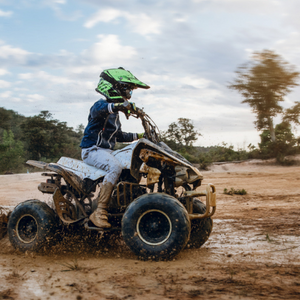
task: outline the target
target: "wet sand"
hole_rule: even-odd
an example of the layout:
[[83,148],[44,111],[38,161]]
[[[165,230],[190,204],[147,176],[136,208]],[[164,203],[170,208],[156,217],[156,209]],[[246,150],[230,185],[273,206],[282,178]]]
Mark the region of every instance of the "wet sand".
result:
[[[60,245],[39,253],[19,253],[14,250],[6,237],[0,241],[0,299],[180,299],[300,299],[300,221],[300,166],[280,167],[255,161],[236,164],[216,165],[209,171],[203,173],[205,179],[203,185],[212,182],[217,187],[217,211],[214,217],[213,232],[208,241],[199,249],[184,249],[174,260],[155,262],[138,260],[120,240],[106,242],[102,240],[95,244],[87,234],[71,239],[67,237]],[[50,202],[51,196],[41,194],[37,189],[37,184],[45,179],[38,174],[0,175],[0,186],[1,194],[0,205],[14,205],[25,200],[34,198]],[[231,188],[247,190],[247,195],[224,195],[222,190]]]

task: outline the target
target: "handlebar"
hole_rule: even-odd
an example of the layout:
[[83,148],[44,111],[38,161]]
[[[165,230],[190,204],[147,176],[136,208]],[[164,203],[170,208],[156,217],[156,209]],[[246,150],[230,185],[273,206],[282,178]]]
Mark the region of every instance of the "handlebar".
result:
[[145,137],[152,142],[156,144],[161,140],[160,137],[160,133],[158,128],[154,122],[143,110],[143,109],[137,107],[133,108],[131,104],[131,107],[128,114],[125,114],[127,119],[131,116],[141,119],[143,128],[144,128],[145,133]]

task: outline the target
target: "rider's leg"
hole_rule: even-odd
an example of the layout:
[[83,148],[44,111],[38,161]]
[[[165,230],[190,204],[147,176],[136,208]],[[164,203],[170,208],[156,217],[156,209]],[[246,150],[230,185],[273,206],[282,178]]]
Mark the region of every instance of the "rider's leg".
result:
[[98,206],[96,210],[90,215],[90,220],[97,226],[103,228],[110,228],[111,224],[107,220],[107,210],[112,191],[114,187],[117,182],[122,171],[122,167],[119,161],[111,154],[112,150],[94,147],[87,149],[83,149],[82,154],[82,158],[84,162],[90,165],[94,166],[107,172],[104,178],[103,183],[98,199]]
[[95,225],[98,227],[103,228],[110,228],[111,226],[112,225],[108,222],[107,211],[108,205],[111,195],[114,186],[110,183],[109,182],[102,186],[100,193],[98,197],[98,205],[95,211],[91,214],[89,218],[93,223]]

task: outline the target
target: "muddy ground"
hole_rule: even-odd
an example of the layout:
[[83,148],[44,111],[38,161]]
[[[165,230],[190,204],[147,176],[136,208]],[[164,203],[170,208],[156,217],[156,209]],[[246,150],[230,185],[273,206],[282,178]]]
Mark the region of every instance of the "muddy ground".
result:
[[[0,241],[0,299],[170,299],[300,299],[300,166],[282,167],[254,161],[237,164],[216,165],[209,171],[203,172],[205,179],[203,183],[214,183],[217,188],[217,211],[215,215],[213,232],[207,243],[201,249],[185,249],[172,261],[151,262],[137,260],[127,247],[118,241],[96,245],[86,236],[73,239],[65,239],[60,245],[39,253],[19,253],[14,250],[6,237]],[[27,199],[35,198],[48,201],[50,197],[41,195],[37,190],[37,185],[43,178],[38,174],[0,175],[0,205],[14,205]],[[224,195],[222,190],[231,188],[247,190],[247,195]]]

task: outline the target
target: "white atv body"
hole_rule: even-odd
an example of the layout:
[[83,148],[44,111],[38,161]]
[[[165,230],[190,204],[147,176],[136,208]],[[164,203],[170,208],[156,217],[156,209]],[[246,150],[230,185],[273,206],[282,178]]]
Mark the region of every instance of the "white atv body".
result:
[[[21,251],[36,250],[43,246],[55,230],[65,225],[82,225],[85,229],[112,232],[121,231],[124,241],[135,254],[144,259],[170,259],[180,252],[188,243],[190,247],[201,247],[208,238],[212,230],[212,216],[216,209],[216,190],[212,184],[207,185],[206,190],[199,190],[203,177],[199,170],[180,155],[161,142],[153,142],[144,138],[119,150],[114,151],[113,155],[122,163],[123,170],[119,180],[112,194],[108,210],[108,218],[113,228],[107,229],[95,227],[89,220],[89,215],[97,208],[97,199],[96,190],[100,187],[106,172],[86,164],[80,160],[64,157],[60,158],[57,163],[48,163],[37,161],[27,161],[29,165],[48,171],[41,174],[49,178],[38,187],[41,192],[53,194],[54,210],[45,204],[37,200],[26,201],[17,206],[11,215],[8,226],[9,237],[13,245]],[[205,197],[205,204],[195,197]]]

